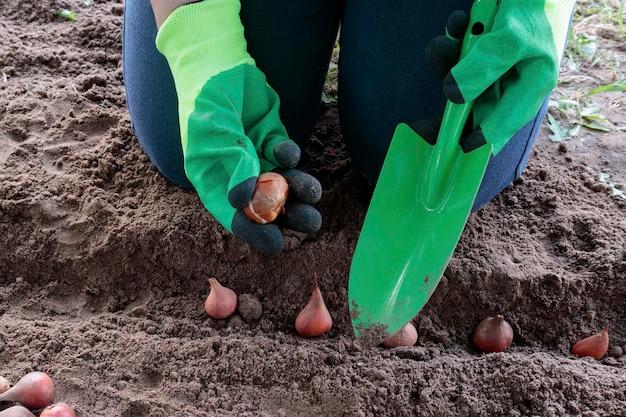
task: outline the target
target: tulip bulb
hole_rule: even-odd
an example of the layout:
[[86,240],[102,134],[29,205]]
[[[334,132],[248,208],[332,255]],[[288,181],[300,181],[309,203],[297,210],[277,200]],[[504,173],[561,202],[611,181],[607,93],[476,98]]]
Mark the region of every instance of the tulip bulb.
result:
[[205,302],[205,310],[209,317],[216,319],[224,319],[234,314],[237,306],[237,296],[234,291],[221,285],[215,278],[209,278],[210,292]]
[[31,372],[22,377],[14,386],[0,395],[0,401],[5,401],[16,402],[30,409],[38,409],[51,404],[54,398],[54,384],[51,378],[46,374],[42,372]]
[[503,352],[509,348],[513,340],[513,330],[509,323],[505,321],[503,315],[497,315],[497,316],[487,318],[480,323],[475,330],[473,338],[475,346],[481,351],[487,353]]
[[65,403],[56,403],[45,408],[42,412],[39,417],[76,417],[74,410]]
[[388,348],[392,348],[404,346],[404,347],[413,346],[417,341],[418,336],[416,329],[413,324],[410,322],[403,326],[400,330],[383,341],[383,345]]
[[6,391],[10,388],[10,384],[9,381],[5,378],[1,376],[0,377],[0,394],[5,392]]
[[300,336],[307,337],[315,337],[320,336],[328,332],[332,326],[332,318],[324,302],[319,286],[317,275],[314,274],[312,294],[309,301],[296,317],[295,326],[297,332]]
[[571,353],[577,356],[582,357],[590,356],[600,361],[606,354],[608,350],[609,340],[608,327],[596,334],[583,339],[576,343],[571,349]]
[[14,406],[9,408],[8,408],[0,412],[0,417],[35,417],[28,409],[22,406]]
[[280,214],[284,212],[284,206],[287,200],[288,192],[288,184],[284,177],[274,172],[270,172],[259,175],[255,190],[252,198],[248,205],[244,208],[244,212],[248,218],[259,224],[265,224],[273,222]]

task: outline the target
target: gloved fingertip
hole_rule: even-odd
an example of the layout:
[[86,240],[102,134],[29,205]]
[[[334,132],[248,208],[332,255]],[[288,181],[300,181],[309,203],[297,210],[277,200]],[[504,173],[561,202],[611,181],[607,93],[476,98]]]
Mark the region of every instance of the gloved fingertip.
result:
[[301,151],[298,145],[294,142],[290,140],[286,140],[279,143],[274,147],[273,151],[274,157],[276,161],[281,167],[286,168],[292,168],[296,166],[300,160],[301,156]]
[[408,123],[411,128],[421,137],[426,140],[429,144],[434,145],[436,144],[438,135],[440,128],[441,123],[441,119],[422,119],[417,121],[411,122]]
[[462,39],[466,33],[469,22],[469,18],[468,14],[464,11],[460,10],[456,10],[449,16],[446,27],[449,36],[456,39]]
[[466,101],[461,92],[458,84],[456,79],[450,71],[445,78],[443,83],[443,87],[444,93],[448,99],[452,102],[456,104],[461,104],[466,102]]
[[320,212],[310,205],[296,202],[294,203],[288,203],[285,208],[285,213],[282,217],[281,222],[288,228],[297,231],[310,234],[320,230],[322,223],[322,217]]
[[248,219],[242,211],[238,210],[232,220],[231,228],[233,235],[249,244],[253,249],[266,254],[278,254],[283,250],[284,244],[284,238],[278,226],[271,224],[260,225]]
[[236,185],[228,192],[228,199],[231,206],[238,209],[242,209],[248,204],[252,197],[254,193],[256,185],[257,179],[256,175],[255,177],[251,177]]
[[460,54],[460,43],[442,35],[441,35],[431,40],[427,46],[425,52],[427,60],[439,78],[443,79],[446,75],[457,62]]
[[474,129],[470,134],[462,138],[460,143],[461,147],[466,154],[486,144],[487,141],[481,128],[479,127]]
[[311,205],[316,204],[321,199],[322,193],[322,187],[320,182],[316,178],[311,175],[295,169],[288,169],[282,173],[289,185],[290,193],[292,193],[302,202]]

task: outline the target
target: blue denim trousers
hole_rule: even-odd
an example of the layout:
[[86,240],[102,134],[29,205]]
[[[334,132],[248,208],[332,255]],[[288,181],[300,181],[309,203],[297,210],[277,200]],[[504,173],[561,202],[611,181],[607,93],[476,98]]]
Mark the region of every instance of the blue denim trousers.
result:
[[[445,102],[440,81],[425,61],[424,49],[430,40],[443,32],[447,18],[455,9],[469,10],[472,2],[468,0],[400,0],[389,2],[368,0],[241,0],[242,8],[241,15],[250,52],[281,99],[281,118],[292,138],[304,148],[317,118],[322,90],[336,36],[341,24],[339,68],[339,111],[343,136],[355,165],[373,183],[377,177],[397,123],[441,116]],[[156,27],[149,0],[126,0],[123,39],[124,76],[128,105],[135,133],[143,149],[164,176],[182,187],[192,188],[184,173],[179,133],[176,91],[166,59],[155,48]],[[473,209],[479,209],[522,173],[547,109],[545,103],[537,116],[517,133],[500,153],[491,160]]]

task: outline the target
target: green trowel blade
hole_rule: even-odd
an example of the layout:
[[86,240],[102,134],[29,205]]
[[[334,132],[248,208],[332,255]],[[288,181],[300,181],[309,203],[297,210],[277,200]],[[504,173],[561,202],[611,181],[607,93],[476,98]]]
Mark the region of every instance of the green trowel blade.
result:
[[[491,146],[487,144],[469,153],[464,153],[458,143],[471,110],[472,103],[458,105],[448,102],[436,144],[432,145],[405,124],[398,125],[391,143],[373,195],[352,261],[349,284],[349,302],[354,333],[367,344],[378,344],[387,336],[396,332],[417,315],[435,290],[459,240],[470,213],[491,155]],[[470,15],[470,29],[463,42],[462,55],[466,53],[480,36],[491,29],[499,0],[476,0]]]

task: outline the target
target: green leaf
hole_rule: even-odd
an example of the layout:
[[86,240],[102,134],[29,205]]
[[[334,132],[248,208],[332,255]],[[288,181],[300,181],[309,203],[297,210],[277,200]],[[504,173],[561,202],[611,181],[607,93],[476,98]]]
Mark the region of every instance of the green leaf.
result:
[[617,17],[619,31],[622,36],[626,35],[626,29],[624,23],[624,7],[625,1],[621,0],[618,9],[617,13],[618,19]]
[[596,114],[600,112],[601,108],[598,104],[594,103],[589,103],[582,108],[581,111],[580,115],[583,117],[590,115]]
[[582,33],[576,38],[575,52],[587,61],[591,61],[595,55],[598,48],[595,36],[590,35]]
[[72,10],[64,9],[63,9],[58,12],[58,14],[59,16],[69,21],[75,21],[76,19],[76,12]]
[[550,140],[554,142],[561,142],[569,138],[567,129],[563,129],[558,122],[549,112],[547,116],[548,118],[548,127],[551,131]]
[[600,182],[607,184],[610,188],[612,196],[626,200],[626,193],[625,193],[620,189],[616,183],[610,180],[611,176],[609,174],[605,173],[601,172],[603,173],[600,173],[599,178]]
[[626,91],[626,81],[621,81],[617,82],[600,86],[593,89],[587,92],[586,96],[589,96],[602,93],[609,92],[622,92]]
[[323,92],[322,95],[321,100],[324,104],[329,105],[336,103],[337,99],[326,94],[326,92]]
[[579,107],[579,105],[578,101],[564,98],[554,100],[550,100],[549,105],[550,107],[555,108],[559,110],[564,110],[575,109]]
[[594,113],[590,114],[582,115],[583,122],[583,126],[593,130],[599,131],[608,132],[612,131],[613,127],[612,123],[602,115]]

